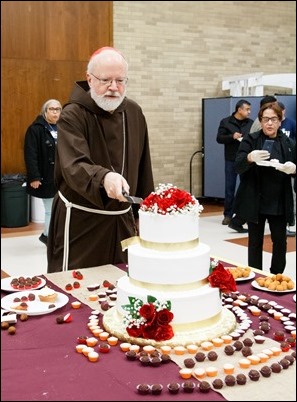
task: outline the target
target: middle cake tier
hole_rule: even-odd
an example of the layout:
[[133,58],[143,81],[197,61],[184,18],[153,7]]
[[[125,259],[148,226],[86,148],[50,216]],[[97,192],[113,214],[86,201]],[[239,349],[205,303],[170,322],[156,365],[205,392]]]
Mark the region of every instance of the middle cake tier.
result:
[[145,248],[138,244],[133,245],[128,247],[128,271],[130,279],[141,282],[140,286],[147,288],[147,284],[162,285],[188,285],[190,289],[200,286],[199,282],[207,278],[209,274],[210,266],[210,247],[205,244],[201,243],[194,248],[187,250],[170,252],[154,250]]

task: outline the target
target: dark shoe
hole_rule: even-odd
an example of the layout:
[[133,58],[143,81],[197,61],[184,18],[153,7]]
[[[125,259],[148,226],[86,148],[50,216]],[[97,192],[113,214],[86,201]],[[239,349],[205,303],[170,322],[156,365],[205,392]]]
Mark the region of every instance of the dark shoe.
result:
[[296,232],[294,231],[292,231],[288,229],[286,231],[286,236],[289,237],[295,237],[296,236]]
[[40,237],[39,236],[39,240],[47,246],[48,237],[46,236],[42,233]]
[[222,225],[229,225],[231,221],[231,217],[227,216],[225,216],[222,222]]
[[241,226],[237,225],[232,222],[229,222],[231,223],[227,226],[230,228],[238,232],[239,233],[248,233],[248,229],[246,229]]

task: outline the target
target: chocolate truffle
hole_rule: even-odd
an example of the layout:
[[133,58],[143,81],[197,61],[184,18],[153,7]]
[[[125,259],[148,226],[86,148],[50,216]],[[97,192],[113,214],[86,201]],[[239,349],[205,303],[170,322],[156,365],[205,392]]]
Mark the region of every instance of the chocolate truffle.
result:
[[167,387],[168,389],[171,394],[176,394],[178,393],[180,388],[180,384],[175,382],[172,382],[167,385]]
[[240,351],[243,347],[244,346],[242,342],[238,340],[233,343],[233,347],[234,347],[236,351]]
[[254,336],[261,335],[261,336],[264,335],[264,331],[260,329],[256,329],[258,330],[254,330],[253,333]]
[[246,346],[251,347],[253,344],[254,343],[252,339],[249,338],[245,338],[243,341],[244,346]]
[[184,364],[186,368],[193,368],[195,365],[195,361],[191,358],[187,358],[184,360]]
[[139,359],[139,360],[143,366],[147,366],[150,365],[150,360],[149,356],[141,356]]
[[197,361],[198,362],[202,362],[204,361],[206,357],[205,353],[201,352],[197,352],[199,353],[196,353],[195,358]]
[[236,377],[236,381],[238,385],[245,385],[247,380],[247,378],[245,374],[240,373],[240,375],[239,373]]
[[275,331],[273,335],[273,336],[275,340],[280,342],[283,341],[284,341],[285,337],[285,333],[286,332],[282,331],[278,330],[280,331]]
[[241,351],[242,355],[245,357],[249,356],[253,354],[251,347],[248,346],[244,346]]
[[182,387],[185,393],[189,393],[193,392],[195,387],[195,383],[192,381],[184,381],[186,382],[182,383]]
[[288,360],[290,362],[290,366],[291,365],[294,363],[295,359],[292,355],[286,355],[284,358]]
[[210,351],[209,353],[208,351],[207,357],[209,361],[216,361],[218,357],[218,354],[214,351]]
[[282,366],[278,363],[273,363],[270,367],[273,373],[280,373],[282,369]]
[[226,375],[225,378],[225,384],[228,386],[234,386],[236,383],[236,378],[232,375]]
[[226,345],[224,349],[225,354],[229,356],[233,355],[235,350],[233,346],[231,345]]
[[136,360],[137,356],[136,352],[131,350],[129,352],[128,350],[125,354],[128,360],[133,361],[131,360]]
[[201,381],[199,385],[199,391],[203,393],[207,393],[209,392],[211,388],[209,383],[206,381]]
[[150,389],[150,386],[148,384],[144,384],[145,383],[141,384],[138,384],[137,387],[138,393],[142,394],[140,395],[145,395],[149,393]]
[[291,364],[290,365],[290,361],[285,358],[284,358],[279,361],[279,362],[283,369],[288,369],[288,368]]
[[253,369],[249,371],[248,375],[252,382],[253,381],[258,381],[260,377],[260,374],[258,370],[255,370]]
[[164,354],[163,353],[160,357],[162,363],[167,363],[171,361],[171,359],[170,355]]
[[162,384],[155,384],[151,385],[151,393],[154,395],[158,395],[162,392],[163,386]]
[[159,366],[161,362],[161,358],[156,356],[154,358],[153,356],[150,360],[150,362],[151,366],[155,367]]
[[216,378],[212,383],[213,388],[216,389],[220,389],[222,388],[224,384],[222,380],[218,378]]
[[270,377],[272,371],[270,367],[266,365],[267,366],[263,366],[260,370],[260,374],[261,373],[263,377]]

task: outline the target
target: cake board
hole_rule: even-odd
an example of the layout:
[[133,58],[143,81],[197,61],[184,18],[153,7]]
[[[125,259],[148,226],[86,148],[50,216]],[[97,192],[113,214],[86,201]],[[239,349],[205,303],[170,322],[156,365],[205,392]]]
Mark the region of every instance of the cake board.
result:
[[117,337],[122,341],[140,345],[140,346],[151,345],[158,348],[165,345],[173,347],[178,346],[185,346],[191,344],[195,344],[198,346],[205,341],[210,341],[214,338],[231,333],[236,327],[236,317],[228,308],[223,307],[219,320],[216,323],[203,328],[196,329],[191,331],[182,331],[175,333],[174,337],[169,340],[163,341],[156,341],[151,339],[137,338],[128,335],[122,319],[119,313],[117,312],[116,307],[112,307],[103,315],[103,325],[106,331]]

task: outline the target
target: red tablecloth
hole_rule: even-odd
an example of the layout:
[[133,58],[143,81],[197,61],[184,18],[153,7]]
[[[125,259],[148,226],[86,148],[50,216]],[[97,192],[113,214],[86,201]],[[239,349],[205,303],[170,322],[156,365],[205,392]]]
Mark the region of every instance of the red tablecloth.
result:
[[[59,400],[70,401],[91,401],[106,400],[110,401],[129,400],[187,400],[219,401],[225,399],[218,393],[214,391],[205,394],[195,391],[191,394],[185,394],[182,390],[176,395],[169,394],[166,388],[167,383],[175,381],[180,383],[184,381],[179,377],[179,370],[176,364],[172,362],[156,367],[142,367],[138,361],[128,361],[118,345],[111,348],[110,352],[106,354],[100,354],[100,360],[95,363],[88,362],[87,358],[75,351],[77,337],[82,335],[91,336],[86,324],[91,312],[91,308],[85,305],[76,310],[71,308],[70,303],[74,298],[70,295],[68,304],[62,308],[50,314],[38,316],[31,316],[27,322],[18,321],[16,335],[10,336],[7,331],[1,330],[1,401],[55,401]],[[282,294],[270,293],[259,291],[251,287],[251,282],[239,282],[238,291],[257,295],[268,300],[276,300],[286,308],[295,311],[296,306],[294,302],[292,293]],[[161,383],[164,387],[163,392],[158,396],[151,395],[141,396],[135,391],[138,383]],[[73,317],[72,323],[56,324],[56,317],[70,312]],[[273,331],[284,328],[279,321],[271,319],[272,328],[266,336],[272,336]],[[50,286],[60,292],[64,291],[48,281]],[[256,328],[258,324],[258,319],[253,322],[252,328]],[[6,293],[1,292],[2,298]]]

